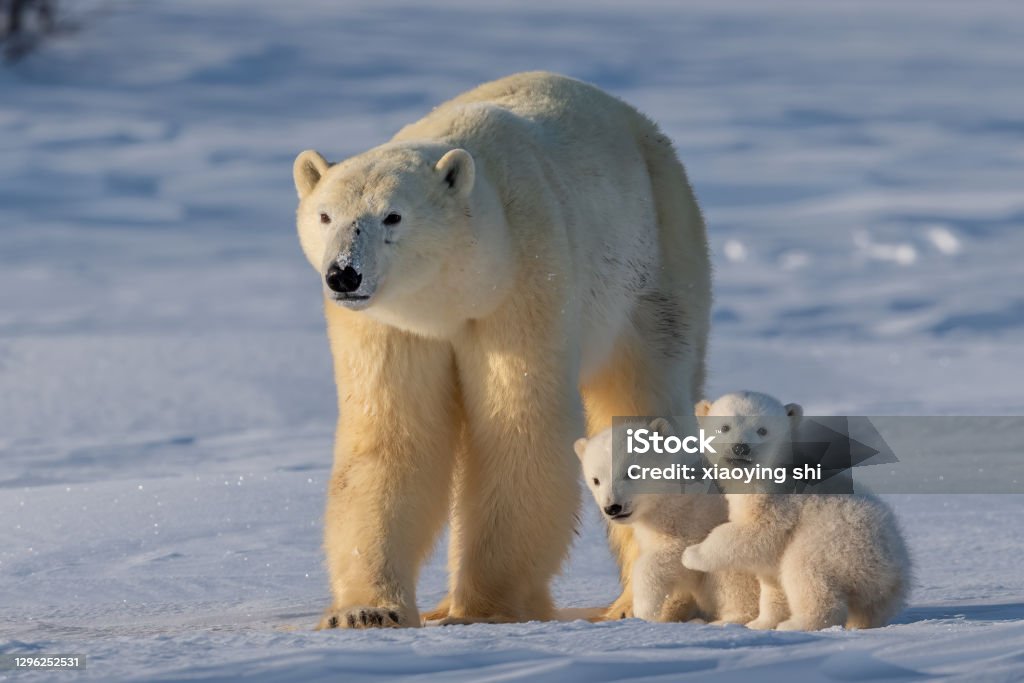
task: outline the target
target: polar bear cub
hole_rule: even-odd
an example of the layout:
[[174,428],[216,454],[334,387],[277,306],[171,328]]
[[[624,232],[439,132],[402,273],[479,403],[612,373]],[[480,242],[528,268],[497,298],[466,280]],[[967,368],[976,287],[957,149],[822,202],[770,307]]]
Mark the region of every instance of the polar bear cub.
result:
[[[759,617],[746,625],[754,629],[817,630],[838,625],[854,628],[883,627],[902,608],[910,583],[910,560],[893,511],[877,498],[861,494],[797,494],[765,493],[763,488],[740,493],[726,485],[730,521],[714,529],[703,541],[684,550],[682,565],[697,571],[743,570],[755,574],[761,584]],[[769,395],[752,392],[726,394],[714,402],[700,401],[695,410],[703,429],[716,432],[721,440],[718,457],[729,466],[783,464],[789,453],[793,430],[798,428],[803,412],[799,404],[783,404]],[[733,447],[721,448],[727,441]]]
[[[636,493],[626,483],[626,463],[613,463],[614,430],[610,428],[589,439],[582,438],[575,441],[575,450],[581,462],[585,480],[605,518],[611,524],[631,525],[639,550],[632,568],[633,604],[632,616],[651,621],[683,621],[699,619],[721,623],[746,623],[757,614],[758,586],[753,576],[729,571],[709,573],[684,567],[679,562],[680,553],[687,547],[704,539],[711,530],[727,520],[727,507],[723,496],[716,494]],[[649,425],[638,423],[638,427],[648,427],[666,436],[673,430],[666,420],[658,418]]]

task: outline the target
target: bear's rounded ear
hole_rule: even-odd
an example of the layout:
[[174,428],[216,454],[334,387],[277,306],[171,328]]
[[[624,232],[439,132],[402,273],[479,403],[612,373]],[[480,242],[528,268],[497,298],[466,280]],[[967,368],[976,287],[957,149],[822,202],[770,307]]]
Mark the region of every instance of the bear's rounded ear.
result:
[[695,415],[698,417],[703,417],[707,416],[710,412],[712,405],[710,401],[706,400],[702,400],[697,402],[695,406]]
[[588,439],[586,438],[578,438],[574,443],[574,450],[578,458],[582,461],[584,457],[586,450]]
[[648,424],[649,428],[660,435],[665,436],[673,435],[674,429],[671,423],[666,419],[662,417],[656,417]]
[[329,165],[322,155],[314,150],[307,150],[300,153],[296,158],[293,165],[293,178],[298,195],[300,199],[308,195],[315,187],[327,170]]
[[475,180],[475,163],[470,153],[463,149],[453,149],[448,152],[437,162],[435,169],[447,187],[458,196],[467,197],[472,190]]
[[794,422],[799,421],[803,415],[803,409],[801,405],[794,403],[785,404],[785,409],[788,417]]

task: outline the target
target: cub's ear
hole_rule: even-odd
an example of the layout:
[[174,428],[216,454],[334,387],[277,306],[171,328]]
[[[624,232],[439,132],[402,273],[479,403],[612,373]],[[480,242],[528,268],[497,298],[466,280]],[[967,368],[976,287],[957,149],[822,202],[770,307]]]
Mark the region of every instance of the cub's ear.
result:
[[300,199],[308,195],[315,187],[329,167],[328,162],[317,152],[313,150],[307,150],[300,153],[296,158],[293,165],[293,178],[298,195]]
[[712,405],[710,401],[706,400],[702,400],[697,402],[695,406],[695,415],[698,417],[703,417],[707,416],[710,412]]
[[447,187],[459,197],[467,197],[473,189],[475,178],[475,163],[470,153],[463,149],[453,149],[445,154],[436,164],[435,169]]
[[785,404],[785,409],[788,417],[794,422],[798,422],[803,416],[803,408],[799,404],[793,403]]
[[574,443],[574,450],[577,456],[581,461],[583,460],[588,442],[588,438],[578,438]]
[[671,423],[666,419],[662,417],[656,417],[648,425],[650,429],[656,432],[660,435],[669,436],[674,434],[674,429]]

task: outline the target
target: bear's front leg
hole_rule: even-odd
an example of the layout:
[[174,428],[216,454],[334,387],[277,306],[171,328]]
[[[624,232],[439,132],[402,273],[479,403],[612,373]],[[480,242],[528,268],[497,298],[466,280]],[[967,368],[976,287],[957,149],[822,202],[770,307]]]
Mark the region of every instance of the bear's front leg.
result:
[[578,391],[578,362],[561,329],[544,321],[543,305],[535,299],[519,301],[527,317],[474,322],[455,343],[467,430],[467,446],[459,468],[450,554],[453,574],[449,621],[522,621],[554,618],[548,583],[566,558],[576,523],[579,502],[578,463],[571,444],[582,431],[582,412]]
[[327,309],[340,409],[334,465],[328,492],[324,543],[333,601],[320,623],[321,628],[365,628],[421,625],[414,595],[418,568],[428,554],[444,522],[452,473],[454,438],[458,418],[454,370],[450,345],[405,334],[329,304]]

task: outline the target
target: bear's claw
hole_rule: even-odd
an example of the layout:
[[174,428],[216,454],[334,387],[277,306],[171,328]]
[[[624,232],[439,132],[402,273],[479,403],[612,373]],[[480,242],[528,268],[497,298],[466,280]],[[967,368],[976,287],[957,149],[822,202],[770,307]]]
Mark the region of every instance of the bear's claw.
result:
[[399,611],[387,608],[364,606],[349,607],[329,610],[318,625],[318,630],[341,628],[357,629],[376,628],[395,628],[409,625],[402,617]]

